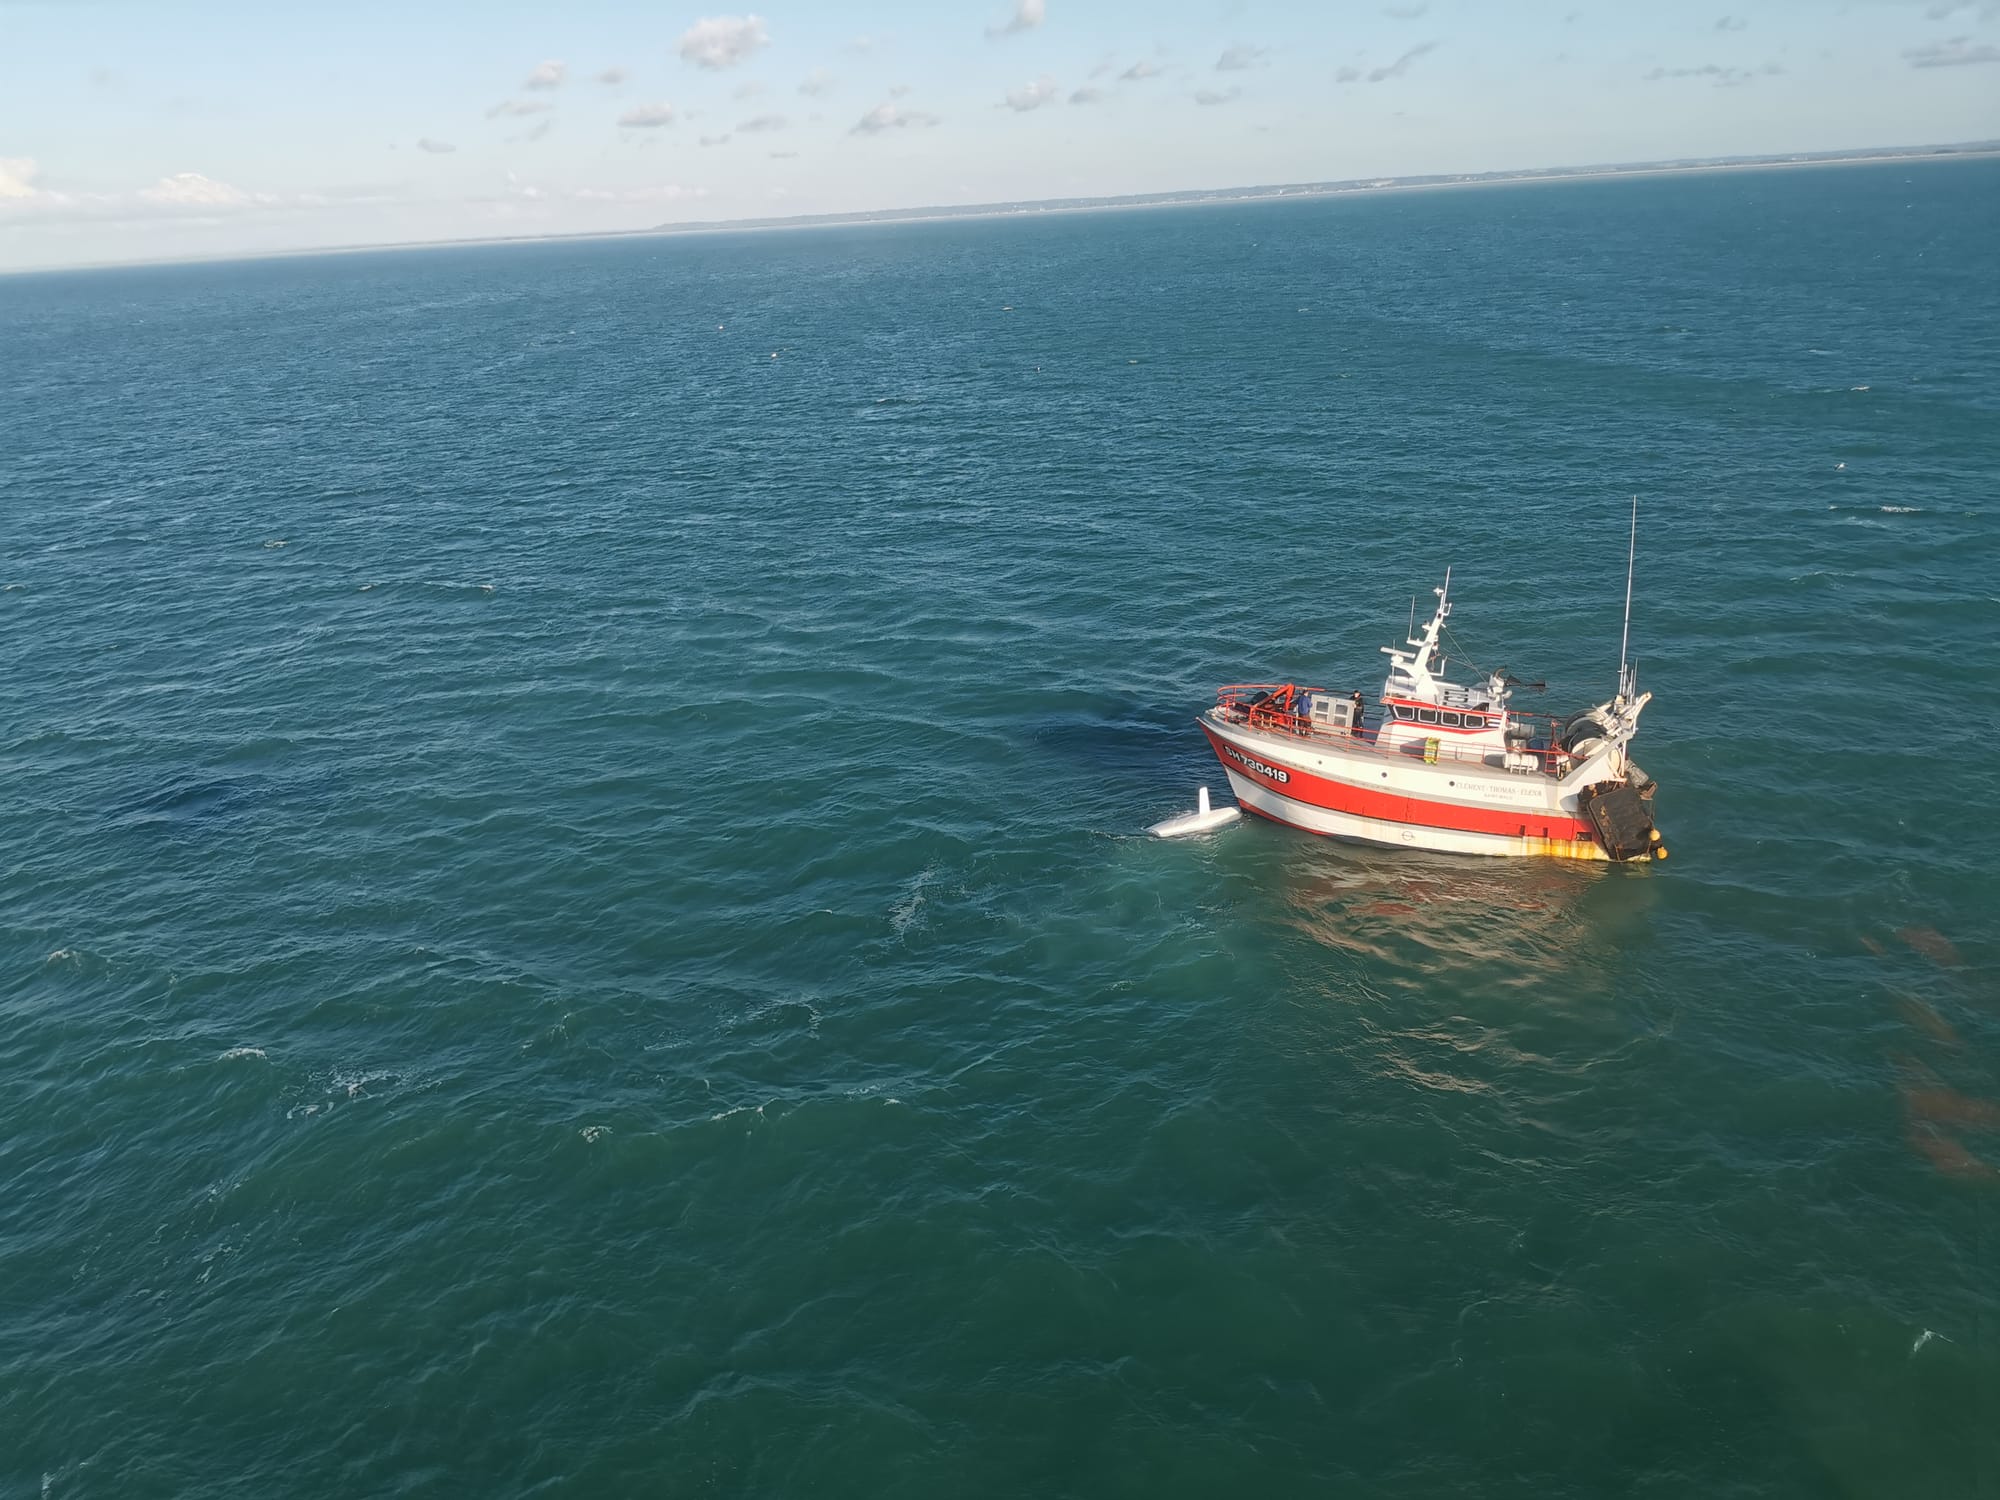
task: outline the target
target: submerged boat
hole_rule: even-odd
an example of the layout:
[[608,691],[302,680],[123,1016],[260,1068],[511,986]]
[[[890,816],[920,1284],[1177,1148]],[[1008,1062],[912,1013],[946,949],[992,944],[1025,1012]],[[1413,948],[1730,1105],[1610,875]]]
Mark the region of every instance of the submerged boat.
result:
[[1441,639],[1452,610],[1449,572],[1421,636],[1412,629],[1403,648],[1383,647],[1391,662],[1381,692],[1372,706],[1356,690],[1334,691],[1291,683],[1237,684],[1220,688],[1217,703],[1198,720],[1242,808],[1269,820],[1318,834],[1379,845],[1472,854],[1622,861],[1666,859],[1667,851],[1651,814],[1655,784],[1630,757],[1630,746],[1651,693],[1637,693],[1636,670],[1623,661],[1613,698],[1568,718],[1519,713],[1510,704],[1516,680],[1496,671],[1470,687],[1449,680]]

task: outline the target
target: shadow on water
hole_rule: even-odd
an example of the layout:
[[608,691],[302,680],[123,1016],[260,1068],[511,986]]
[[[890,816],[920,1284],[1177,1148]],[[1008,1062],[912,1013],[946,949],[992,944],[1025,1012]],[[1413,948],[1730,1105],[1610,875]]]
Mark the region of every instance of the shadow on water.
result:
[[327,801],[335,784],[333,776],[317,774],[207,776],[196,774],[172,777],[144,792],[118,801],[104,809],[103,816],[112,827],[160,835],[195,836],[222,833],[253,817],[305,802],[317,805]]
[[[1101,707],[1059,711],[1030,720],[1025,733],[1037,748],[1119,792],[1156,793],[1163,787],[1184,784],[1195,771],[1215,765],[1193,722],[1193,714],[1181,706],[1136,699],[1107,698]],[[1213,780],[1223,780],[1218,769]]]
[[248,778],[175,780],[107,809],[107,816],[118,826],[166,832],[188,831],[219,824],[248,810],[259,798],[260,787]]

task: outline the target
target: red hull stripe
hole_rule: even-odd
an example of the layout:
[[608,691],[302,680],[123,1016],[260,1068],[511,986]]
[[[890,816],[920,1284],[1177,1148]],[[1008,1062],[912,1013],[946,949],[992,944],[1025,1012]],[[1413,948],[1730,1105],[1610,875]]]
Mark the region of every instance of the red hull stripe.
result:
[[1224,751],[1224,741],[1204,723],[1201,727],[1225,769],[1249,776],[1275,794],[1305,805],[1394,823],[1486,834],[1572,839],[1580,834],[1590,836],[1589,825],[1568,815],[1533,809],[1494,809],[1431,801],[1364,787],[1322,777],[1288,764],[1278,767],[1288,778],[1280,784],[1254,754],[1245,757],[1256,764],[1245,765]]

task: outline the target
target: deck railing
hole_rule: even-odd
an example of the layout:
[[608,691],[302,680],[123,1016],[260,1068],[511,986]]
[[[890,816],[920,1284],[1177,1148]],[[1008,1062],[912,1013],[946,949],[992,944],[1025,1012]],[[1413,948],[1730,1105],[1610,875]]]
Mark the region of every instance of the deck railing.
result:
[[[1377,717],[1371,722],[1365,717],[1360,734],[1317,721],[1296,711],[1304,698],[1324,691],[1287,684],[1234,684],[1219,689],[1216,703],[1250,727],[1340,747],[1405,758],[1420,758],[1429,763],[1461,763],[1508,767],[1509,756],[1532,757],[1534,766],[1519,766],[1519,770],[1559,778],[1572,766],[1574,758],[1557,746],[1557,722],[1549,716],[1509,712],[1510,723],[1535,725],[1545,743],[1538,747],[1520,743],[1509,744],[1504,752],[1489,745],[1474,749],[1453,744],[1451,733],[1422,734],[1430,726]],[[1381,737],[1384,728],[1399,723],[1417,734],[1385,743]]]

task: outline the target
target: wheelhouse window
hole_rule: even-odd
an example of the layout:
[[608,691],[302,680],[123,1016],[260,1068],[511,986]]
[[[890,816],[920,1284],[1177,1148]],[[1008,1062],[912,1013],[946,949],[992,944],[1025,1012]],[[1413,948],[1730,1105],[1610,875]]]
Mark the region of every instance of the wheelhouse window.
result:
[[1425,708],[1417,710],[1417,719],[1420,724],[1435,725],[1439,722],[1438,711],[1434,709]]
[[1456,712],[1446,711],[1440,711],[1439,720],[1444,727],[1460,727],[1461,723],[1460,715]]

